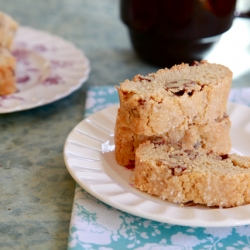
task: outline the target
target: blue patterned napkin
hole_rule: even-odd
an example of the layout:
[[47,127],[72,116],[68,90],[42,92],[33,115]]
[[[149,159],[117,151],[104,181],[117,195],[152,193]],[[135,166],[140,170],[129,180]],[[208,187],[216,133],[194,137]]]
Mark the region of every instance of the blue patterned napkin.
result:
[[[68,246],[68,250],[95,250],[93,249],[106,250],[118,249],[155,250],[214,249],[225,249],[229,250],[238,249],[250,250],[250,226],[231,227],[219,228],[208,228],[179,226],[156,222],[131,215],[109,206],[89,194],[78,185],[76,187],[74,201],[69,233]],[[101,87],[91,87],[88,91],[85,110],[85,117],[100,110],[118,102],[118,97],[116,89],[112,86],[105,86]],[[229,99],[231,101],[241,103],[250,106],[250,89],[245,88],[243,89],[232,89]]]

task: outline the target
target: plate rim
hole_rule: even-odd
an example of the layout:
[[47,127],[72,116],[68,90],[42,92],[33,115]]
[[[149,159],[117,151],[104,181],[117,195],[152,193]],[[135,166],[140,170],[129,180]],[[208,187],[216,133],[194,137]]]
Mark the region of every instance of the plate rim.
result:
[[[250,212],[248,219],[240,220],[235,219],[225,216],[223,222],[221,219],[215,222],[211,222],[208,220],[202,220],[199,218],[185,219],[187,220],[179,219],[179,220],[175,218],[173,219],[170,218],[162,220],[156,215],[147,213],[143,214],[135,209],[134,211],[128,208],[128,206],[124,207],[124,205],[118,204],[106,199],[106,198],[92,190],[89,186],[85,184],[78,178],[76,174],[73,170],[68,162],[67,153],[67,145],[70,138],[75,129],[80,125],[93,116],[97,116],[102,113],[112,108],[119,108],[119,104],[115,104],[90,115],[77,124],[70,132],[67,137],[64,144],[63,151],[63,156],[66,167],[70,174],[80,187],[96,198],[114,208],[118,209],[122,211],[142,218],[151,220],[156,221],[162,223],[166,223],[174,225],[184,226],[199,227],[224,227],[241,226],[245,225],[250,224]],[[220,214],[222,211],[230,215],[231,210],[239,210],[239,211],[250,208],[250,204],[229,208],[203,209],[191,208],[191,209],[196,210],[197,213],[203,214],[205,212],[210,214],[209,216]],[[237,108],[243,107],[247,109],[250,114],[250,107],[238,103],[228,102],[228,107]],[[183,207],[179,206],[174,208],[183,209],[190,209],[190,207]],[[114,183],[117,185],[123,189],[118,183]],[[104,168],[103,169],[105,174],[107,174]],[[174,203],[173,206],[177,206]],[[110,176],[107,177],[111,178]]]

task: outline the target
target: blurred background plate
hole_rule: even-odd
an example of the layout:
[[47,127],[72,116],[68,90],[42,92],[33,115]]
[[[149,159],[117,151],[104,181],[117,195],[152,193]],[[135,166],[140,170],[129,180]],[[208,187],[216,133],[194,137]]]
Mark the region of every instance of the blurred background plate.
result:
[[89,61],[82,51],[78,49],[71,43],[61,38],[42,31],[40,31],[27,27],[20,27],[17,33],[12,52],[17,59],[17,67],[16,71],[17,85],[17,92],[6,96],[0,96],[0,113],[7,113],[17,111],[25,110],[44,105],[55,101],[67,96],[81,87],[82,85],[88,78],[90,71]]

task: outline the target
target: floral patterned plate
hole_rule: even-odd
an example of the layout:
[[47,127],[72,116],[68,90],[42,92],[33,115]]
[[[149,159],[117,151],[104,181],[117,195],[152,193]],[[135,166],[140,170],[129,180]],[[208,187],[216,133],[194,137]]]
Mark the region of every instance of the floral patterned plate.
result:
[[0,96],[0,113],[7,113],[29,109],[50,103],[62,98],[70,94],[74,91],[81,87],[83,83],[87,80],[90,71],[89,60],[85,57],[84,53],[69,42],[59,37],[27,27],[20,27],[18,30],[12,51],[17,60],[16,76],[17,80],[17,92],[6,96]]
[[[250,224],[250,205],[224,209],[218,208],[210,208],[202,206],[186,206],[182,207],[176,204],[171,203],[149,195],[138,190],[133,187],[133,183],[131,178],[133,171],[120,166],[116,162],[114,154],[114,128],[118,105],[114,105],[100,111],[92,115],[80,122],[71,132],[66,140],[64,148],[64,160],[69,172],[79,185],[92,195],[104,202],[116,208],[131,214],[152,220],[178,225],[208,227],[215,227],[236,226]],[[249,141],[250,139],[250,108],[239,104],[228,103],[228,113],[232,121],[231,136],[233,147],[232,152],[236,152],[243,155],[250,155]]]

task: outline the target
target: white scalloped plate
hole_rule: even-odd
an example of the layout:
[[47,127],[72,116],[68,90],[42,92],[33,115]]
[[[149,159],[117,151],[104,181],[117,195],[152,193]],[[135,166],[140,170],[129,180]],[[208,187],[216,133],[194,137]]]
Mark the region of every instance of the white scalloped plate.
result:
[[[149,195],[134,188],[131,179],[132,170],[127,169],[118,165],[115,160],[114,153],[114,128],[118,105],[115,105],[101,111],[92,115],[78,124],[71,132],[66,140],[64,147],[64,160],[68,170],[77,183],[83,188],[91,194],[102,201],[116,208],[134,215],[153,220],[172,224],[188,226],[215,227],[236,226],[250,224],[250,205],[224,209],[220,208],[210,208],[202,206],[182,207],[176,204],[171,203]],[[232,152],[236,152],[243,155],[250,155],[250,108],[238,104],[228,103],[228,113],[232,121],[231,136],[233,147]]]
[[0,96],[0,113],[7,113],[17,111],[25,110],[44,105],[55,101],[67,96],[82,86],[82,85],[88,78],[90,70],[89,61],[81,50],[77,49],[73,44],[59,37],[50,34],[43,31],[39,31],[28,27],[20,27],[17,32],[12,51],[13,55],[17,58],[16,76],[17,80],[17,92],[9,95]]

